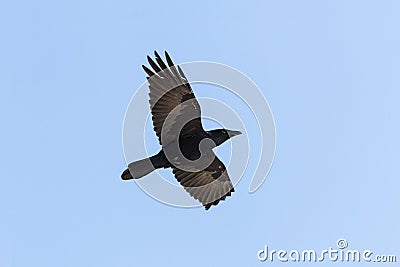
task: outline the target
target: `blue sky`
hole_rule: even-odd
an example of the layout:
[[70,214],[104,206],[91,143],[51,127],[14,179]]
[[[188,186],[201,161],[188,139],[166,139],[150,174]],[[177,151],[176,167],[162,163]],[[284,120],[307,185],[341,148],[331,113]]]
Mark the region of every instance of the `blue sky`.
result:
[[[137,3],[129,1],[9,1],[0,3],[0,110],[2,125],[1,137],[0,234],[0,266],[193,266],[259,266],[271,263],[257,261],[257,251],[267,245],[274,249],[326,249],[335,245],[337,239],[344,236],[352,249],[370,249],[379,254],[395,254],[400,258],[398,205],[399,172],[400,60],[399,1],[245,1],[238,3],[227,1],[204,1],[200,3],[156,1]],[[224,63],[240,70],[258,84],[269,102],[276,122],[277,147],[274,165],[265,183],[255,194],[248,194],[247,190],[251,177],[244,177],[237,187],[236,193],[222,204],[210,210],[173,208],[155,201],[142,192],[135,183],[122,182],[119,177],[126,165],[122,150],[122,124],[126,108],[132,95],[145,79],[140,66],[154,49],[168,50],[176,62],[206,60]]]

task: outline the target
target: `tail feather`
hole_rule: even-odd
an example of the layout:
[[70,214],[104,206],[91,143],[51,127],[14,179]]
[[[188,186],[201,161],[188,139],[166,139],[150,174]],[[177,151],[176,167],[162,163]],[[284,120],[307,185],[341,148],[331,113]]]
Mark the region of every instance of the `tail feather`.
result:
[[121,175],[122,180],[128,180],[133,179],[133,177],[130,172],[128,167]]
[[148,158],[133,162],[129,164],[127,169],[122,173],[121,177],[123,180],[138,179],[150,173],[156,169],[156,168],[167,167],[163,154],[160,153],[156,155],[149,158]]
[[150,173],[155,170],[155,168],[151,162],[149,158],[146,158],[129,164],[127,169],[122,173],[121,177],[123,180],[138,179]]

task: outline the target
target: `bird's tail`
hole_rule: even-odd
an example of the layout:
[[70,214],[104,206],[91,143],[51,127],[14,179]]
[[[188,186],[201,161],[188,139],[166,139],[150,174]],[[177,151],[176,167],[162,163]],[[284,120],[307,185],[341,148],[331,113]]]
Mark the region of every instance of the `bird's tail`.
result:
[[150,173],[156,169],[159,168],[164,167],[164,161],[163,163],[164,158],[159,154],[156,155],[149,158],[148,158],[133,162],[129,164],[127,169],[122,173],[121,177],[123,180],[138,179]]

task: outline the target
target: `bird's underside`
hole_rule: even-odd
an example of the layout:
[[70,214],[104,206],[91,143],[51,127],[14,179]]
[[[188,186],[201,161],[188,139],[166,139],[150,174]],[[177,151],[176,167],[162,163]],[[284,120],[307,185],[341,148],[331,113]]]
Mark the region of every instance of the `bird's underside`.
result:
[[[211,135],[203,129],[201,121],[201,111],[200,106],[185,75],[180,67],[174,64],[166,51],[165,55],[168,67],[156,51],[155,52],[155,62],[148,56],[148,61],[152,69],[142,66],[148,76],[150,105],[154,130],[163,149],[157,155],[150,157],[147,163],[151,162],[153,169],[171,167],[174,175],[177,180],[191,196],[201,202],[206,210],[232,194],[234,190],[225,166],[217,157],[212,150],[216,145]],[[138,169],[143,168],[138,162],[130,163],[128,168],[122,175],[123,179],[139,178],[152,170],[146,169],[142,172]],[[220,130],[222,135],[224,130]]]

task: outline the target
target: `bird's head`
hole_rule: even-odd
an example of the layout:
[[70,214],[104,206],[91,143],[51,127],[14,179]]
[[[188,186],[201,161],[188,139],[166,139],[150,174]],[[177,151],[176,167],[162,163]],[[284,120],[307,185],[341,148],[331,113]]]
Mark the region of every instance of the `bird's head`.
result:
[[242,134],[242,132],[238,131],[229,130],[225,129],[215,129],[217,130],[212,130],[207,132],[209,136],[214,142],[216,145],[217,146],[218,146],[226,141],[231,138],[238,135]]

